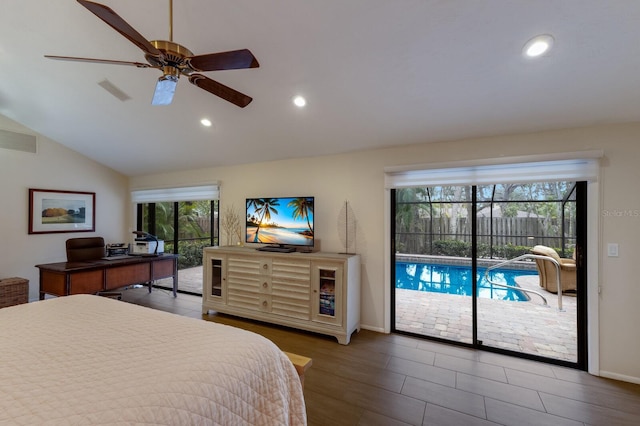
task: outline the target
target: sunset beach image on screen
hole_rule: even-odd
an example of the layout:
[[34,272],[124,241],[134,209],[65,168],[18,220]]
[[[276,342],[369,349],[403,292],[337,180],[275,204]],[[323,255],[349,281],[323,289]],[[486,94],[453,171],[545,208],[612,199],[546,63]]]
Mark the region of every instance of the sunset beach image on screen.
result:
[[280,245],[313,246],[314,234],[314,197],[281,197],[277,198],[250,198],[246,200],[246,242]]

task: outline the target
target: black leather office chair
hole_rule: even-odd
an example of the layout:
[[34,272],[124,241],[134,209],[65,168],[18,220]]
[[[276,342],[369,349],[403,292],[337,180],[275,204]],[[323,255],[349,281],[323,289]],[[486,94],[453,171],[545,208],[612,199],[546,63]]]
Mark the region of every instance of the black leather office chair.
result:
[[[66,246],[67,262],[81,262],[102,259],[105,255],[105,245],[103,237],[86,237],[84,238],[74,238],[66,240]],[[101,291],[96,294],[103,296],[113,298],[120,300],[122,295],[120,292],[106,291]]]
[[66,246],[67,262],[80,262],[100,259],[105,256],[105,245],[103,237],[86,237],[84,238],[71,238],[66,241]]

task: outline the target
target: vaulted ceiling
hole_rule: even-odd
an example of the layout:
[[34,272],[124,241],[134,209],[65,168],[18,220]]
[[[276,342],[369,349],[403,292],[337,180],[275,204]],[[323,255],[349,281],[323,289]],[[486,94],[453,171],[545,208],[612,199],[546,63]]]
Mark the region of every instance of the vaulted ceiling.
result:
[[[173,0],[173,41],[189,48],[195,55],[248,48],[258,60],[260,68],[207,72],[202,74],[254,98],[246,108],[238,107],[180,79],[171,106],[151,106],[151,99],[160,71],[126,66],[45,59],[45,54],[146,62],[141,50],[74,0],[3,0],[0,9],[0,113],[121,173],[132,175],[341,153],[371,148],[640,120],[640,0],[322,0]],[[101,0],[148,40],[169,40],[169,0]],[[521,52],[526,41],[539,34],[551,34],[555,41],[551,51],[537,59],[526,58]],[[98,84],[105,81],[131,98],[122,101]],[[293,106],[292,98],[301,94],[308,100],[305,108]],[[212,121],[211,128],[200,125],[202,117]]]

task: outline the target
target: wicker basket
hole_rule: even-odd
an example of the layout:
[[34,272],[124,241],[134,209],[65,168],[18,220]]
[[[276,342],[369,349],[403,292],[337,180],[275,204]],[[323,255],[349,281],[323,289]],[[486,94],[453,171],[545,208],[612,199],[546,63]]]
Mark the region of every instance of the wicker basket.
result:
[[0,279],[0,308],[26,303],[28,303],[29,285],[29,281],[23,278],[13,277],[13,278]]

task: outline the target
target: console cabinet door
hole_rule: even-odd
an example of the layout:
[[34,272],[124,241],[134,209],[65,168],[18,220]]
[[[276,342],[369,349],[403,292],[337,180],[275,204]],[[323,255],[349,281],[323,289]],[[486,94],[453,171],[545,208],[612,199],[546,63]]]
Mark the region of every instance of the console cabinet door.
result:
[[270,311],[274,314],[297,319],[310,320],[310,296],[311,269],[309,260],[278,258],[274,258],[272,262],[271,285],[271,300]]
[[270,272],[270,262],[265,263],[262,258],[253,256],[233,255],[228,255],[227,260],[227,303],[229,306],[248,309],[256,311],[266,311],[269,307],[269,300],[266,295],[270,286],[268,279],[268,272]]
[[219,302],[226,302],[226,295],[227,291],[226,286],[226,257],[223,255],[218,255],[206,254],[204,260],[204,276],[203,297],[206,301]]
[[344,267],[342,263],[318,263],[314,262],[312,268],[312,320],[318,322],[342,326],[342,320],[343,310],[342,308],[344,303],[343,280]]

